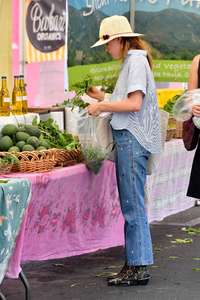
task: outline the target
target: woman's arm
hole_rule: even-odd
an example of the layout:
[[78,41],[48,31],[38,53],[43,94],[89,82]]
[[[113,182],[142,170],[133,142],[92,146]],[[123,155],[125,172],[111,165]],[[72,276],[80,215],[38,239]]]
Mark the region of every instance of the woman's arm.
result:
[[189,74],[188,89],[189,90],[196,89],[198,86],[198,64],[199,66],[200,55],[198,55],[194,57],[192,62]]
[[104,102],[92,104],[87,107],[89,114],[96,116],[100,114],[102,112],[136,112],[140,110],[142,105],[143,95],[144,94],[140,91],[136,91],[129,94],[127,98],[120,101],[111,102],[107,103],[108,102],[104,103]]

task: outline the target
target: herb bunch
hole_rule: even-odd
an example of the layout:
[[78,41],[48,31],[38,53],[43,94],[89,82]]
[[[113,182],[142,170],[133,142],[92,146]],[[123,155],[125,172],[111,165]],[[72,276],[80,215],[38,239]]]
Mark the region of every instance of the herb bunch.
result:
[[171,114],[173,113],[173,107],[176,101],[180,96],[181,95],[176,95],[174,96],[168,100],[166,104],[164,105],[163,110],[167,111],[170,115]]
[[52,118],[47,119],[49,120],[41,120],[38,126],[41,131],[41,139],[49,140],[48,141],[51,147],[66,149],[70,150],[79,148],[80,146],[79,142],[77,137],[75,137],[71,134],[70,134],[65,131],[61,131],[58,126]]

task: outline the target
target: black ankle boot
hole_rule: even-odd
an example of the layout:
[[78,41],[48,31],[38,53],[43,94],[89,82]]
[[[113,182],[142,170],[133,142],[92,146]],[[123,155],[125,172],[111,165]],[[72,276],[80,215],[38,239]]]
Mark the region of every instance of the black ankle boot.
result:
[[127,264],[125,261],[125,263],[121,270],[119,270],[121,271],[113,275],[107,277],[107,281],[111,280],[123,275],[125,272],[126,274],[127,268]]
[[122,270],[115,276],[114,276],[110,279],[108,279],[108,284],[109,286],[116,285],[114,286],[124,285],[128,286],[135,285],[147,285],[149,281],[150,277],[150,275],[148,271],[146,266],[127,266],[127,264],[125,268],[125,265]]

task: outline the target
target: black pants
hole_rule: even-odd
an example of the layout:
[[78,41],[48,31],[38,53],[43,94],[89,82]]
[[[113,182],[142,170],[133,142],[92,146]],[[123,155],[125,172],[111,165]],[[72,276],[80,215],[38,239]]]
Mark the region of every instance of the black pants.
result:
[[189,185],[188,187],[187,196],[196,198],[200,199],[200,142],[199,140],[198,144],[193,161],[190,177]]

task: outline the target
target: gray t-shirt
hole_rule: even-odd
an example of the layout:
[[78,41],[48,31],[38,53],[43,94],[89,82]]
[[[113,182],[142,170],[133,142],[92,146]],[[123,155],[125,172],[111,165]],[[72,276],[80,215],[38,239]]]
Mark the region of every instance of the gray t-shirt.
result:
[[152,72],[147,59],[147,53],[143,50],[129,50],[121,69],[116,85],[110,100],[113,101],[119,101],[126,98],[129,93],[140,90],[143,94],[143,101],[141,109],[139,112],[121,112],[112,114],[111,125],[113,129],[119,130],[126,129],[132,133],[141,145],[151,153],[159,153],[161,150],[160,115],[157,101],[156,88]]

